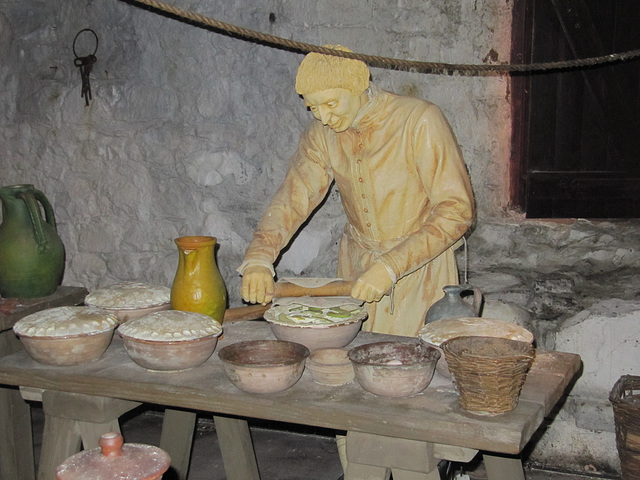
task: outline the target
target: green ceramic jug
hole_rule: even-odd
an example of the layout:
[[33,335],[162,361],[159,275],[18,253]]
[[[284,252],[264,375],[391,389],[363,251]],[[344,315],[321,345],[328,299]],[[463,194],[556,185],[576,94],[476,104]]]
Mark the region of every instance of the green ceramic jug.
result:
[[[64,270],[65,254],[63,243],[58,234],[53,209],[43,193],[30,184],[0,187],[0,199],[2,203],[2,224],[0,224],[0,296],[7,298],[37,298],[53,294],[61,283]],[[41,207],[44,211],[44,220]]]

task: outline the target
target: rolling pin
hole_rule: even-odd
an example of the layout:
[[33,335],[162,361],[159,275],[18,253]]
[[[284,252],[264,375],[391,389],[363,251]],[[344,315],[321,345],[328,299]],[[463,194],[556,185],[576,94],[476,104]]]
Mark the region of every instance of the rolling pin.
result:
[[[304,287],[288,282],[276,282],[274,285],[274,298],[288,297],[317,296],[349,296],[353,283],[352,281],[336,280],[325,285],[314,287]],[[223,323],[228,323],[247,320],[253,320],[261,318],[266,310],[270,309],[271,303],[264,305],[259,304],[227,309],[223,319]]]

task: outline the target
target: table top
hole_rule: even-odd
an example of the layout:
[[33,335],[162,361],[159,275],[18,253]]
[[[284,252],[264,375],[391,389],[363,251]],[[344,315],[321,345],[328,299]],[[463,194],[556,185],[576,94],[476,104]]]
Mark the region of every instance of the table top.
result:
[[[306,370],[300,381],[288,390],[272,394],[249,394],[238,389],[228,379],[216,352],[226,345],[242,340],[259,339],[275,339],[265,321],[245,321],[224,325],[224,334],[211,358],[200,366],[183,372],[153,372],[136,365],[128,356],[117,333],[105,354],[97,361],[80,366],[60,367],[43,365],[33,361],[24,351],[0,358],[0,384],[32,387],[123,399],[153,404],[322,427],[461,446],[481,450],[517,455],[524,448],[545,417],[560,399],[580,369],[581,361],[579,355],[557,352],[539,351],[523,388],[516,410],[495,416],[482,416],[469,413],[458,407],[457,395],[450,380],[436,374],[431,384],[421,393],[412,397],[396,398],[377,396],[363,390],[357,382],[341,386],[327,386],[316,384]],[[360,344],[386,340],[408,340],[403,337],[360,332],[350,347]]]

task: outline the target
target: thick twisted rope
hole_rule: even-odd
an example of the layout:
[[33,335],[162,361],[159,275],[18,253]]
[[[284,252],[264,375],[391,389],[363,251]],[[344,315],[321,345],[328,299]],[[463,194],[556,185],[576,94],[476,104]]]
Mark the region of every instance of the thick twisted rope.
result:
[[544,71],[577,68],[626,61],[640,57],[640,50],[634,50],[626,52],[574,60],[541,63],[521,64],[454,64],[434,62],[415,61],[362,54],[354,52],[347,52],[283,38],[230,24],[193,12],[178,8],[156,0],[120,0],[139,7],[146,7],[153,12],[187,23],[203,28],[211,29],[217,32],[276,47],[305,54],[312,52],[360,60],[373,67],[425,73],[440,73],[465,75],[469,76]]

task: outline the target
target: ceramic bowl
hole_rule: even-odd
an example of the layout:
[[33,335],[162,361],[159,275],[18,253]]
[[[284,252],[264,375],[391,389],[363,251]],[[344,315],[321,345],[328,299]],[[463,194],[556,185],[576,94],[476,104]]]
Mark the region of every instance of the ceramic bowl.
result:
[[213,354],[222,331],[221,325],[209,316],[197,313],[171,310],[153,313],[136,319],[132,319],[118,327],[118,332],[123,340],[126,351],[132,360],[139,365],[147,369],[157,371],[179,371],[189,369],[202,364]]
[[357,382],[367,391],[376,395],[395,397],[407,397],[417,394],[425,389],[432,380],[437,362],[440,357],[438,350],[421,342],[404,342],[378,342],[359,346],[349,350],[348,356],[353,364]]
[[264,313],[264,318],[270,325],[273,334],[279,340],[295,342],[304,345],[312,351],[327,348],[341,348],[349,344],[356,336],[367,316],[366,309],[360,305],[353,298],[333,297],[309,298],[281,299]]
[[354,377],[354,370],[351,362],[348,357],[348,350],[343,348],[330,348],[326,349],[321,349],[313,351],[306,362],[306,366],[310,371],[315,382],[324,385],[342,385],[353,381]]
[[180,341],[153,341],[122,336],[126,351],[132,360],[140,366],[149,370],[160,371],[181,371],[199,366],[211,357],[217,345],[219,335],[212,335],[205,337]]
[[345,346],[352,342],[361,328],[362,320],[357,320],[349,323],[338,323],[327,326],[292,326],[270,323],[271,330],[275,337],[280,340],[299,343],[305,346],[311,351],[328,348],[340,348]]
[[225,372],[233,384],[245,392],[262,394],[279,392],[287,389],[294,385],[300,378],[305,368],[305,362],[310,353],[309,349],[303,345],[297,343],[277,340],[258,340],[238,342],[223,348],[217,353],[223,364]]
[[31,337],[24,335],[18,335],[28,354],[37,362],[49,365],[67,366],[76,365],[92,362],[100,358],[104,353],[110,344],[113,336],[113,327],[109,330],[90,334],[82,334],[59,337]]
[[116,317],[101,310],[88,307],[76,307],[68,306],[44,310],[27,316],[20,320],[14,325],[13,330],[20,339],[28,354],[35,360],[43,364],[63,366],[76,365],[95,361],[103,355],[112,340],[114,329],[118,322]]
[[436,368],[438,373],[446,378],[451,377],[444,353],[441,348],[442,343],[453,338],[467,336],[478,336],[502,338],[533,343],[534,337],[530,331],[521,326],[509,321],[479,317],[457,317],[438,320],[427,324],[419,329],[418,338],[428,345],[437,348],[442,354]]

